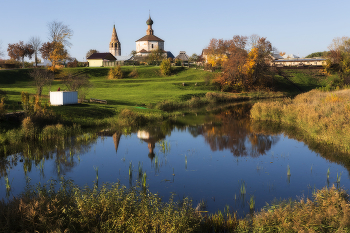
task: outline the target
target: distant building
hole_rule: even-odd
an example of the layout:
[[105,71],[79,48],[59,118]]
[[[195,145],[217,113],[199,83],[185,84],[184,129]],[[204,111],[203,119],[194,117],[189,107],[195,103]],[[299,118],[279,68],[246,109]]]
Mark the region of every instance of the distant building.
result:
[[271,65],[273,66],[280,67],[299,66],[321,66],[325,65],[326,61],[326,59],[322,58],[299,58],[295,59],[281,59],[273,60]]
[[152,29],[153,21],[149,15],[149,19],[145,22],[148,26],[145,36],[136,41],[136,55],[139,56],[147,56],[154,50],[160,49],[163,53],[164,52],[164,56],[166,56],[166,51],[164,51],[164,42],[165,41],[154,35],[154,30]]
[[300,58],[300,57],[293,54],[286,54],[282,56],[284,59],[293,59]]
[[121,42],[120,44],[116,31],[115,26],[114,24],[112,35],[111,42],[109,44],[109,51],[112,55],[116,57],[117,56],[121,56]]
[[188,61],[189,60],[189,56],[187,55],[185,51],[180,51],[179,55],[175,57],[177,58],[174,59],[181,59],[183,61]]
[[95,53],[91,55],[90,55],[87,59],[89,63],[89,67],[99,67],[104,66],[104,62],[109,61],[109,62],[114,61],[116,61],[116,58],[110,53]]

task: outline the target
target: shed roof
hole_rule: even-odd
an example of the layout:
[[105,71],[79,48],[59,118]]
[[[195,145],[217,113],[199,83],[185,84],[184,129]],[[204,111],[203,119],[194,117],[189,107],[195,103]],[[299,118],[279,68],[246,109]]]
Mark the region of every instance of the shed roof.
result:
[[116,60],[116,58],[110,53],[95,53],[91,55],[87,58],[87,60],[92,59],[96,59],[111,60]]
[[165,41],[156,36],[152,35],[147,35],[143,37],[136,41],[136,42],[141,41],[158,41],[163,42]]

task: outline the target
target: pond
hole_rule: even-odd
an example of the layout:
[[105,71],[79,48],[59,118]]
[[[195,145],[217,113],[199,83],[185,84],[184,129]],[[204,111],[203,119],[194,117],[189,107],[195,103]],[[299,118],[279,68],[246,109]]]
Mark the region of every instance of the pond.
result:
[[[47,151],[39,150],[25,151],[3,157],[0,162],[0,197],[5,199],[22,192],[27,183],[33,184],[44,183],[51,178],[58,180],[63,176],[81,186],[87,185],[92,186],[96,180],[96,170],[98,170],[98,182],[119,182],[128,187],[137,184],[146,173],[147,186],[151,192],[158,193],[166,202],[173,192],[175,200],[180,200],[184,197],[191,197],[194,208],[201,202],[205,203],[206,209],[210,212],[222,211],[227,204],[241,216],[250,212],[250,201],[254,199],[254,209],[259,210],[275,199],[294,199],[311,197],[314,190],[333,185],[346,189],[350,188],[349,175],[350,162],[348,155],[339,153],[328,147],[308,139],[295,129],[285,127],[271,123],[267,124],[250,121],[249,114],[252,103],[244,103],[209,112],[190,113],[175,120],[162,122],[154,126],[150,125],[134,130],[126,129],[122,132],[107,130],[102,131],[85,143],[70,140],[62,145],[56,145]],[[6,191],[6,176],[11,184],[10,193]]]

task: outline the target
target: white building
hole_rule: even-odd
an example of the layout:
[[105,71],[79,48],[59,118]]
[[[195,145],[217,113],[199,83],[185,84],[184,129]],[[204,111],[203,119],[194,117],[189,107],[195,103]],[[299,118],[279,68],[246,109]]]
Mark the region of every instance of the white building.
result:
[[151,51],[159,49],[163,51],[164,51],[165,55],[167,54],[164,50],[164,40],[163,40],[158,37],[154,35],[154,32],[152,28],[153,22],[153,21],[150,16],[146,23],[148,25],[148,29],[146,31],[146,35],[138,40],[136,42],[136,48],[137,56],[148,56],[151,52]]

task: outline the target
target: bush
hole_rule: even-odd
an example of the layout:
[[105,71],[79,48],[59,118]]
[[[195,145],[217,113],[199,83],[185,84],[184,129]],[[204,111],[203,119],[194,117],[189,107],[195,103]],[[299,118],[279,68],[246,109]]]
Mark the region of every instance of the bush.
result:
[[139,74],[136,68],[135,68],[130,72],[129,77],[134,78],[138,77],[139,75]]
[[108,79],[121,79],[123,78],[123,74],[121,68],[121,67],[119,64],[118,66],[112,67],[109,71],[108,75]]
[[4,100],[5,102],[5,97],[3,97],[1,98],[0,107],[0,118],[1,120],[2,116],[4,116],[6,112],[5,104]]
[[167,76],[171,74],[171,64],[169,60],[167,59],[163,59],[161,64],[160,66],[160,70],[162,74],[162,75]]

